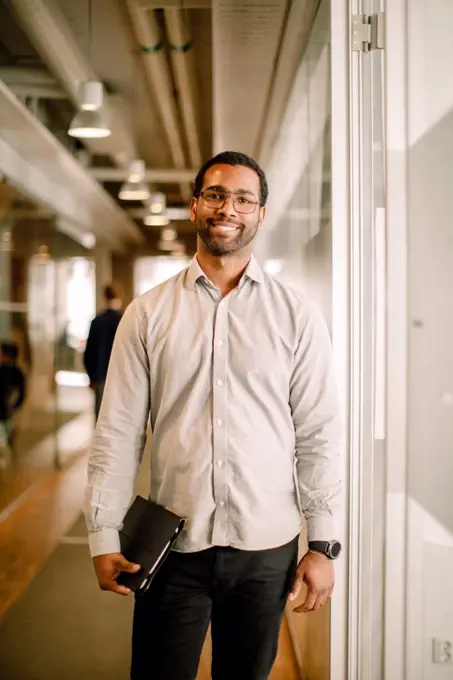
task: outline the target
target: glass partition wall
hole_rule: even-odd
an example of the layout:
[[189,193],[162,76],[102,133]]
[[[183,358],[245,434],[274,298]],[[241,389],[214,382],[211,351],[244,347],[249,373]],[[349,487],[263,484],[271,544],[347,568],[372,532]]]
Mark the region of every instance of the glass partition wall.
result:
[[[266,169],[270,190],[268,211],[265,226],[258,239],[258,255],[266,270],[294,287],[305,290],[321,307],[330,329],[332,328],[332,230],[331,207],[331,95],[330,72],[330,0],[321,0],[301,62],[297,70],[270,161]],[[293,613],[293,608],[290,604],[287,609],[287,618],[294,648],[299,664],[301,677],[330,680],[330,604],[308,617]],[[300,555],[306,551],[306,537],[301,537]]]
[[[94,268],[89,251],[56,229],[54,216],[49,211],[20,195],[6,180],[0,184],[0,341],[2,345],[2,381],[0,413],[0,512],[7,512],[7,507],[46,473],[68,462],[75,451],[82,418],[91,418],[91,396],[83,369],[82,353],[89,322],[94,313]],[[24,401],[14,408],[21,396],[21,382],[24,389]],[[67,446],[65,434],[74,442],[74,447]]]

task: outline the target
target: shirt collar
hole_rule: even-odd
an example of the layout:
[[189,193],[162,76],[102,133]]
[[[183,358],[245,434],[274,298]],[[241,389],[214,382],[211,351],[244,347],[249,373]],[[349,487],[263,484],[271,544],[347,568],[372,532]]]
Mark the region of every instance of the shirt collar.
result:
[[195,285],[199,278],[205,278],[208,282],[208,280],[205,274],[198,263],[197,256],[195,255],[192,260],[187,272],[187,278],[186,280],[188,289],[195,290]]
[[[196,255],[195,254],[187,271],[187,277],[186,282],[189,289],[194,290],[196,282],[201,278],[203,278],[209,282],[209,280],[201,268]],[[246,278],[248,278],[259,283],[263,283],[263,272],[259,264],[254,255],[253,254],[238,285],[241,286]]]
[[241,280],[247,277],[259,283],[263,283],[263,272],[259,264],[254,255],[252,255],[251,259],[247,267]]

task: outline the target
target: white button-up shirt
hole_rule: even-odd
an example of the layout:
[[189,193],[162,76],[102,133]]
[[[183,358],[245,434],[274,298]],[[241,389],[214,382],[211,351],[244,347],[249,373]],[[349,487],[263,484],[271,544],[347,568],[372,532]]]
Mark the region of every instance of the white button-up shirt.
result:
[[336,511],[341,485],[339,473],[341,430],[334,380],[330,339],[321,312],[301,294],[264,273],[253,257],[237,287],[225,296],[206,278],[195,257],[189,268],[134,300],[125,312],[115,337],[102,404],[89,459],[89,477],[84,508],[89,531],[92,555],[119,551],[118,531],[132,497],[138,469],[143,454],[148,419],[152,429],[150,498],[189,520],[175,547],[182,552],[198,551],[217,545],[249,550],[273,548],[284,544],[299,534],[302,514],[306,517],[309,540],[331,540],[337,536]]

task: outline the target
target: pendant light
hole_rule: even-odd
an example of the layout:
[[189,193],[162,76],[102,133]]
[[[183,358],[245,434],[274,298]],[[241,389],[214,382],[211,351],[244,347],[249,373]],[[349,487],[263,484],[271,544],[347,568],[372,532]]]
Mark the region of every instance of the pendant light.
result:
[[146,215],[144,219],[144,224],[147,226],[159,227],[163,227],[167,226],[170,222],[168,215],[164,213],[159,215],[152,214]]
[[103,86],[101,82],[95,81],[87,81],[81,83],[79,88],[80,102],[80,111],[76,114],[71,123],[68,132],[70,136],[82,139],[87,138],[103,138],[108,137],[111,133],[106,120],[101,110],[103,97]]
[[164,241],[175,241],[177,238],[177,232],[175,229],[171,228],[166,228],[161,230],[161,239]]
[[160,214],[165,212],[166,208],[166,198],[165,194],[160,192],[152,193],[149,203],[149,208],[151,213],[156,214]]
[[168,214],[165,193],[157,192],[151,195],[148,205],[149,212],[144,219],[144,223],[146,226],[165,227],[171,222]]
[[144,180],[145,178],[145,166],[144,161],[140,159],[136,159],[130,164],[127,181],[122,186],[119,193],[119,198],[122,200],[134,200],[139,201],[148,200],[150,197],[150,191],[148,186]]
[[[107,138],[111,133],[109,127],[104,115],[101,110],[103,102],[103,86],[101,82],[92,80],[81,82],[79,86],[79,111],[72,120],[68,132],[69,135],[80,139],[97,138]],[[89,36],[88,56],[91,66],[92,22],[92,2],[89,0],[88,32]]]

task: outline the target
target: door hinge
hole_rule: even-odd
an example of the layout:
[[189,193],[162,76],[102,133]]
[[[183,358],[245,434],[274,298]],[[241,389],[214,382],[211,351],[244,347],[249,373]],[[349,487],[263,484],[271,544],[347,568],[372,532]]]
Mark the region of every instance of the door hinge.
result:
[[352,22],[352,47],[353,51],[369,52],[370,50],[383,49],[385,45],[385,38],[384,33],[385,27],[384,12],[371,15],[354,15]]

